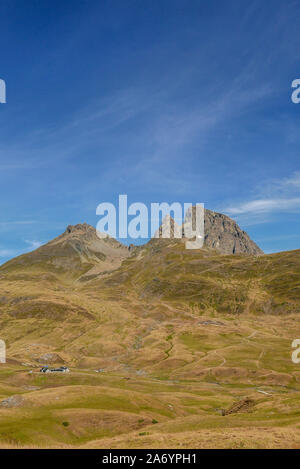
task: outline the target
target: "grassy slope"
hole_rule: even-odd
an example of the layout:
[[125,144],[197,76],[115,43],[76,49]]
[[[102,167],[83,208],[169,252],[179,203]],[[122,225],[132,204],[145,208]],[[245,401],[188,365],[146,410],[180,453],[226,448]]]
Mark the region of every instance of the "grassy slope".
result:
[[[7,341],[10,364],[0,366],[0,399],[20,395],[20,402],[14,407],[0,407],[0,440],[3,446],[24,445],[98,447],[194,447],[299,447],[299,394],[300,367],[291,362],[291,341],[300,336],[299,314],[300,302],[300,251],[252,258],[236,256],[220,256],[211,251],[186,251],[181,241],[152,241],[123,263],[122,267],[113,273],[98,277],[88,282],[79,282],[59,271],[49,272],[44,265],[34,266],[27,265],[6,271],[0,278],[1,337]],[[74,368],[69,375],[42,376],[35,372],[29,373],[38,364],[37,359],[47,352],[56,353]],[[251,412],[222,416],[221,411],[244,397],[250,397],[256,402]],[[101,366],[105,373],[94,373]],[[30,362],[31,368],[20,364]]]

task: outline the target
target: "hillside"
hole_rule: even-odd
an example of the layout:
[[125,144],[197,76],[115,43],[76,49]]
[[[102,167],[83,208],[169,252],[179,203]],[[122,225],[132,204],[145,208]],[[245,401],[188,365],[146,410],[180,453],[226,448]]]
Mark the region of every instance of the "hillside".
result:
[[[113,239],[100,240],[88,224],[68,227],[62,235],[35,251],[12,260],[0,268],[0,336],[6,340],[8,363],[0,367],[0,439],[5,447],[13,442],[20,445],[37,444],[48,447],[131,447],[196,447],[275,447],[300,445],[296,429],[299,419],[300,368],[291,361],[291,342],[300,335],[300,250],[269,255],[232,254],[226,255],[207,245],[202,250],[186,250],[184,240],[170,239],[153,239],[143,246],[129,250]],[[38,372],[40,365],[66,363],[71,369],[71,374],[41,376]],[[211,235],[209,239],[225,239],[220,235]]]
[[65,232],[56,238],[32,252],[25,254],[13,259],[0,268],[1,272],[50,272],[59,275],[64,275],[66,279],[73,280],[84,274],[89,274],[89,271],[99,273],[105,271],[110,271],[119,267],[124,259],[129,256],[128,248],[112,238],[100,239],[97,235],[95,228],[85,223],[73,226],[71,225],[66,228]]

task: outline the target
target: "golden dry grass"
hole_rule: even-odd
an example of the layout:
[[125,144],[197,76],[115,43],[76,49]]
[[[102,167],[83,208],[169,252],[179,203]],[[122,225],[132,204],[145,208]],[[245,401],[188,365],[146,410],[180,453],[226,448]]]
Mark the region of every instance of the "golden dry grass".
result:
[[[45,265],[32,266],[30,261],[1,271],[0,325],[2,338],[7,342],[8,364],[0,364],[0,402],[15,395],[17,404],[9,407],[0,406],[0,447],[117,448],[265,448],[300,447],[300,417],[299,406],[300,366],[291,362],[291,342],[300,336],[300,255],[299,251],[255,258],[236,256],[221,256],[211,251],[187,252],[179,241],[150,243],[124,262],[117,271],[79,282],[83,269],[73,272],[71,281],[64,273],[48,271]],[[43,356],[50,353],[55,354],[71,367],[71,373],[64,375],[41,375],[38,371]],[[249,411],[223,416],[222,411],[248,396],[256,403]],[[98,368],[105,370],[96,374]]]

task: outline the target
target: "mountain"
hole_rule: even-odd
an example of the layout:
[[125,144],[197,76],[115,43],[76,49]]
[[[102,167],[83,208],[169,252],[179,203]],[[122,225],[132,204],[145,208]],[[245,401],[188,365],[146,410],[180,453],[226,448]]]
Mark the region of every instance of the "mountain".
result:
[[[251,240],[247,233],[240,228],[234,220],[223,214],[204,209],[204,231],[205,237],[204,242],[204,246],[217,250],[220,254],[231,254],[262,255],[263,251],[257,246],[255,242]],[[159,238],[168,237],[168,233],[170,233],[170,238],[180,238],[182,233],[184,237],[184,226],[180,227],[168,214],[164,219],[161,226],[155,233],[154,238]],[[186,225],[192,223],[193,228],[195,225],[195,207],[193,207],[187,211],[185,221]],[[166,236],[162,235],[166,232]]]
[[128,248],[114,239],[109,237],[101,239],[97,236],[96,229],[85,223],[84,224],[70,225],[66,228],[65,232],[56,238],[32,252],[20,256],[6,263],[0,270],[3,271],[11,271],[17,269],[23,269],[27,266],[32,270],[46,270],[58,274],[65,274],[71,278],[92,275],[102,272],[107,272],[115,269],[119,267],[124,259],[130,255]]
[[[64,233],[32,252],[21,255],[11,260],[0,268],[0,272],[5,272],[21,270],[27,267],[31,272],[46,271],[59,275],[64,275],[68,278],[85,280],[96,275],[110,272],[118,268],[126,258],[130,257],[134,251],[111,237],[99,238],[94,227],[84,223],[67,227]],[[205,209],[205,237],[204,246],[214,249],[223,254],[239,254],[260,255],[264,253],[235,222],[225,215]],[[170,238],[180,237],[184,230],[170,216],[166,216],[155,236],[161,238],[163,231],[167,233],[170,224]],[[191,220],[194,215],[188,212],[187,221]]]
[[171,238],[169,239],[177,238],[181,238],[183,234],[183,230],[181,226],[179,226],[173,218],[172,218],[169,214],[164,217],[160,226],[156,231],[154,234],[153,238],[157,239],[162,238],[166,238],[164,239]]
[[244,254],[257,256],[263,254],[263,251],[257,246],[255,242],[251,240],[247,233],[240,228],[234,220],[223,214],[215,212],[209,210],[205,210],[204,228],[205,232],[205,238],[204,245],[208,247],[216,249],[219,252],[223,254]]
[[[298,434],[300,378],[299,365],[291,362],[292,342],[300,336],[300,250],[263,256],[250,239],[228,217],[205,211],[206,240],[204,248],[196,250],[185,249],[185,239],[151,239],[147,244],[129,249],[111,238],[99,239],[94,228],[86,224],[69,226],[64,233],[35,251],[11,260],[0,268],[0,338],[6,342],[8,363],[0,365],[0,441],[4,445],[58,447],[155,447],[261,447],[300,446]],[[59,365],[63,363],[72,369],[70,373],[42,375],[39,370],[42,364]]]

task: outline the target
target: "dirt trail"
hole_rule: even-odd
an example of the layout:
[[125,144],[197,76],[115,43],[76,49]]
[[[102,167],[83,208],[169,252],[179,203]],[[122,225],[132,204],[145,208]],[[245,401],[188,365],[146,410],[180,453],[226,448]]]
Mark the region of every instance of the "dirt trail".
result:
[[221,364],[218,366],[220,367],[224,366],[226,362],[226,359],[222,356],[215,350],[214,352],[219,358],[223,360]]
[[170,336],[167,339],[167,340],[170,344],[169,350],[168,348],[165,352],[166,356],[164,359],[165,360],[169,358],[170,357],[170,353],[174,346],[173,341],[172,343],[172,338],[174,337]]
[[260,361],[262,358],[265,352],[265,348],[263,347],[262,349],[261,346],[261,345],[256,343],[249,340],[250,339],[255,336],[258,332],[259,331],[254,331],[247,337],[243,339],[242,340],[246,342],[250,345],[257,348],[260,348],[260,350],[261,350],[258,358],[256,361],[256,366],[259,370],[260,366]]

